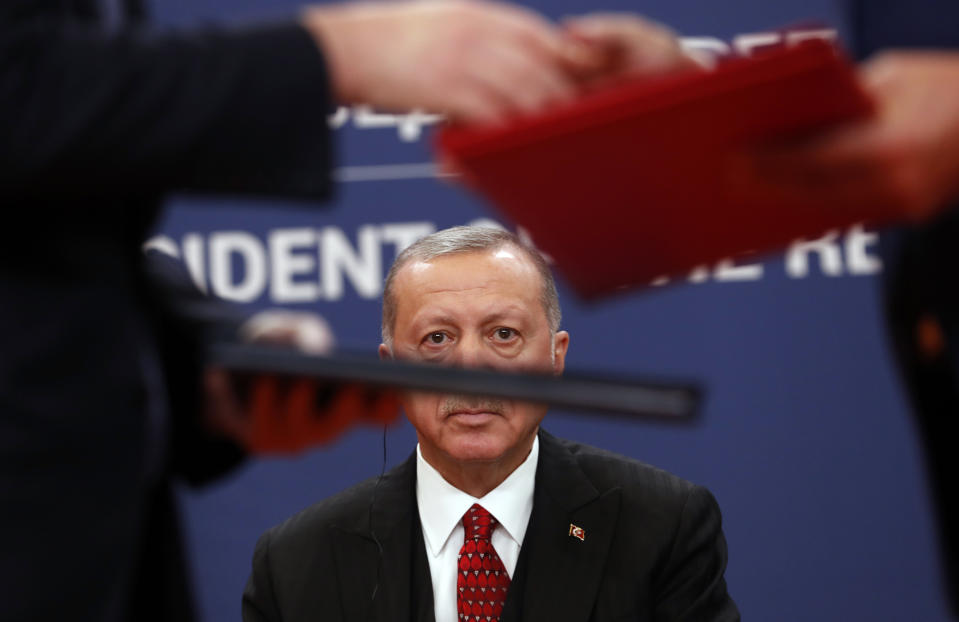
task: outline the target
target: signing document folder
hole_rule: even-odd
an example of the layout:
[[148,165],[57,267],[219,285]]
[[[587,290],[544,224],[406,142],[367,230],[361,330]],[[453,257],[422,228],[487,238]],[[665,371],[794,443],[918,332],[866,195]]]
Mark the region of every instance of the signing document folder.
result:
[[586,95],[576,101],[534,117],[519,118],[495,127],[446,127],[436,140],[440,158],[452,164],[472,187],[517,224],[528,229],[538,247],[553,258],[559,270],[580,296],[593,299],[626,289],[647,286],[663,276],[677,276],[700,265],[744,254],[776,250],[792,241],[865,220],[882,223],[890,217],[880,206],[806,204],[792,197],[773,194],[747,172],[748,155],[755,147],[869,116],[873,105],[856,81],[854,69],[831,42],[807,41],[752,57],[729,61],[713,70],[624,83]]

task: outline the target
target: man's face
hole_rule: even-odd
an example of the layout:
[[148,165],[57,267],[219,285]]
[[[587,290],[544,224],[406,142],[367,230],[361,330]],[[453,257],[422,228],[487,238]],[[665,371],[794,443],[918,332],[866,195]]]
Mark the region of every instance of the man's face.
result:
[[[514,371],[562,372],[569,337],[563,330],[553,337],[541,300],[542,282],[539,273],[522,251],[508,246],[501,249],[455,254],[424,262],[411,261],[398,272],[393,283],[396,306],[392,356],[403,360]],[[514,468],[525,459],[547,407],[520,402],[413,392],[403,398],[404,411],[417,431],[423,456],[442,472],[444,464],[453,468],[462,463],[498,462]],[[389,356],[391,351],[381,344],[381,356]]]

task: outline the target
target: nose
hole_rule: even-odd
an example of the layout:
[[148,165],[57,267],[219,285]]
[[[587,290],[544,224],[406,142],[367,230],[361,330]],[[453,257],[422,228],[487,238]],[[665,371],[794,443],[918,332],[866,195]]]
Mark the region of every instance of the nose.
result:
[[493,354],[481,336],[470,336],[468,337],[463,337],[456,348],[453,363],[454,365],[469,368],[491,368],[496,367],[493,358]]

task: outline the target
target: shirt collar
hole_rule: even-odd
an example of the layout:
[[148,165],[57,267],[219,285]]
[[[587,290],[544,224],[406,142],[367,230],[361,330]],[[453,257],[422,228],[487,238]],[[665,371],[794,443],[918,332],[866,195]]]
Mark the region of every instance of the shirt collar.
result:
[[466,511],[475,503],[479,503],[501,523],[497,529],[503,529],[521,547],[532,510],[536,468],[538,461],[538,435],[527,458],[500,484],[482,498],[478,499],[456,488],[446,481],[438,471],[423,458],[419,445],[417,445],[417,478],[416,491],[418,508],[424,537],[429,553],[434,557],[439,555]]

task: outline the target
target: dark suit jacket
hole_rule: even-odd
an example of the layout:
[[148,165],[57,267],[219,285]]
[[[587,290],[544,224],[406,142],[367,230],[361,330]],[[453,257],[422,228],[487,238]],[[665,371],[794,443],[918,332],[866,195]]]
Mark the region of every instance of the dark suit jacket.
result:
[[[176,305],[159,305],[140,250],[166,193],[174,190],[319,199],[329,195],[330,144],[325,115],[331,105],[324,63],[311,36],[293,23],[257,28],[158,34],[145,30],[136,0],[116,0],[129,6],[132,21],[107,34],[96,19],[100,0],[0,0],[0,201],[7,219],[0,231],[0,532],[7,535],[0,552],[0,620],[190,620],[189,594],[169,488],[173,468],[183,468],[194,481],[214,474],[221,466],[188,459],[170,443],[191,437],[195,405],[195,349],[182,322],[171,321]],[[207,455],[193,439],[191,455]]]
[[[884,271],[883,290],[889,336],[923,442],[928,478],[937,509],[943,567],[953,613],[959,617],[959,502],[955,474],[959,469],[959,454],[955,447],[959,434],[959,291],[959,204],[928,223],[883,233],[882,244]],[[959,49],[959,33],[955,26],[959,17],[959,4],[954,0],[924,0],[918,3],[901,0],[848,0],[849,17],[855,51],[861,59],[887,48]],[[925,349],[919,337],[921,328],[938,331],[941,342],[938,349]]]
[[[718,506],[708,491],[645,464],[541,432],[533,510],[502,622],[519,620],[538,621],[686,620],[699,622],[739,620],[739,614],[725,587],[726,548]],[[252,573],[243,596],[244,622],[368,621],[433,620],[432,592],[415,499],[415,455],[380,480],[370,480],[313,506],[264,534],[255,548]],[[584,541],[568,536],[571,522],[585,530]]]

